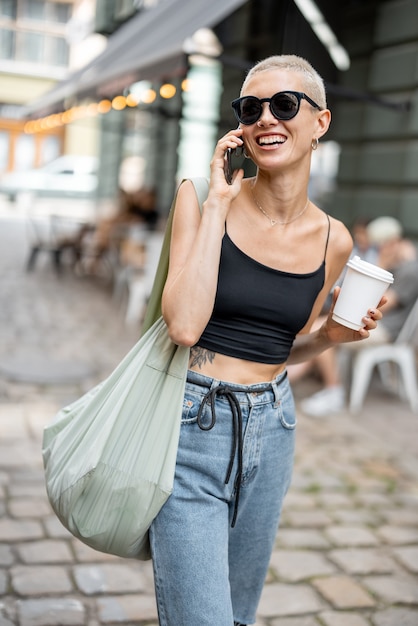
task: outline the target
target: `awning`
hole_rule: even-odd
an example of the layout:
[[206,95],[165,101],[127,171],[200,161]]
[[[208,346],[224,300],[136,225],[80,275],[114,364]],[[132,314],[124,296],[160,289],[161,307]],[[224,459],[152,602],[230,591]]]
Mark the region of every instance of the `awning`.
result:
[[184,40],[203,27],[211,28],[244,4],[246,0],[161,0],[157,5],[147,9],[143,9],[110,36],[105,50],[83,68],[75,72],[67,79],[59,83],[51,90],[27,106],[25,112],[27,116],[43,116],[58,110],[68,99],[96,94],[109,95],[119,93],[128,85],[138,80],[172,75],[185,69]]

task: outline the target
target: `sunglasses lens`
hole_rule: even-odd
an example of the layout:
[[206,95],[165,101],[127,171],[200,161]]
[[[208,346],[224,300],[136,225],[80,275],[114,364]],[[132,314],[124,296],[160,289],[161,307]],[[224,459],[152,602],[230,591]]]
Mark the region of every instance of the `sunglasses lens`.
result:
[[277,93],[271,100],[271,109],[273,114],[277,119],[282,120],[289,120],[293,118],[297,113],[300,105],[299,100],[296,95],[289,93]]
[[237,110],[237,114],[240,122],[244,124],[249,125],[255,123],[259,119],[262,110],[262,106],[258,98],[250,96],[241,99],[238,106]]

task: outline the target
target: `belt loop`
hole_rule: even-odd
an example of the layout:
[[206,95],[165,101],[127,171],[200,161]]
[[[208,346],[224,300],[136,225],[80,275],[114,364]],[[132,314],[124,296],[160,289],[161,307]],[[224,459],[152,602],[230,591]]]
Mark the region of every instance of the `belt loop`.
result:
[[272,389],[274,393],[275,399],[275,404],[277,407],[280,403],[281,399],[280,387],[285,380],[286,380],[288,374],[286,369],[285,371],[280,374],[279,375],[273,382],[272,380]]

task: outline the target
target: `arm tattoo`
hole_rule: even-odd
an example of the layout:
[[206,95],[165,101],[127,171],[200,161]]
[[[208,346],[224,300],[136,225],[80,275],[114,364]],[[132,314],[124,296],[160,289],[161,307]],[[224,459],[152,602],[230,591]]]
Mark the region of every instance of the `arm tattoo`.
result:
[[190,366],[198,366],[200,369],[205,363],[209,362],[212,363],[215,357],[216,353],[211,351],[197,346],[191,347],[190,356]]

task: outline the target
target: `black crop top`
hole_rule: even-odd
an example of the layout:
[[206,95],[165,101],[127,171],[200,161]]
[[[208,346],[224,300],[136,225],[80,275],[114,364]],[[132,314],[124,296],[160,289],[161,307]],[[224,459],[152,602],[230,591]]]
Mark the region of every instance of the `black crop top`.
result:
[[323,262],[317,270],[306,274],[296,274],[273,269],[258,262],[241,251],[232,241],[226,232],[223,238],[216,297],[211,318],[196,345],[214,352],[241,359],[270,364],[278,364],[286,361],[296,335],[305,325],[308,320],[314,303],[324,284],[325,278],[325,261],[330,229],[330,223],[328,215],[328,231]]

